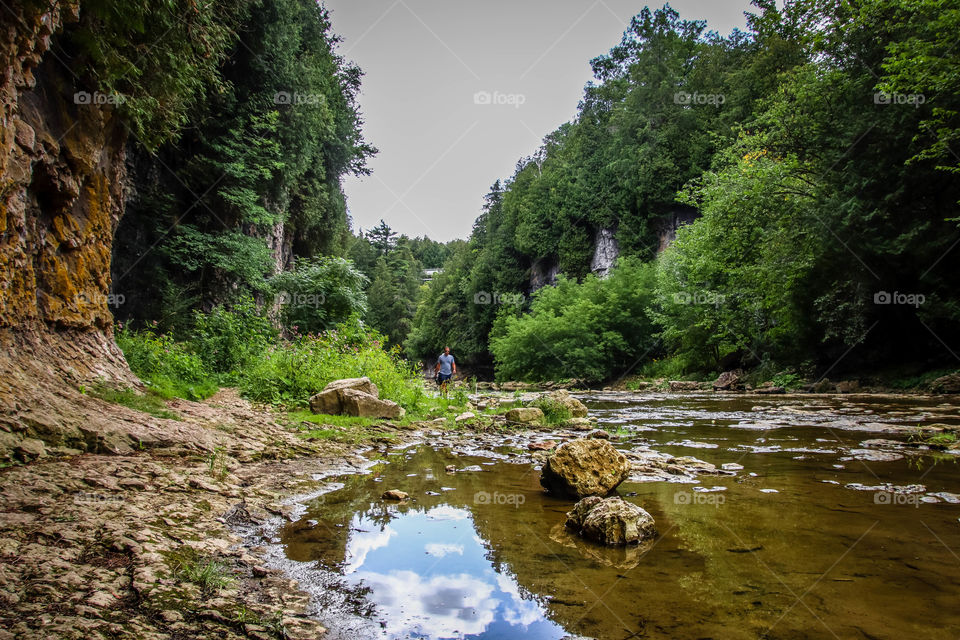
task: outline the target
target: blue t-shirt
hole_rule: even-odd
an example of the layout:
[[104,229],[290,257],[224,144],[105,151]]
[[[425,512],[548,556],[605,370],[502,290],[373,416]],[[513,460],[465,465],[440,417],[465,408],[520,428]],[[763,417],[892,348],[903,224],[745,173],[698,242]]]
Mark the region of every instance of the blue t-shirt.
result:
[[441,354],[438,359],[438,361],[440,364],[440,374],[445,375],[452,375],[452,366],[455,361],[454,357],[451,355]]

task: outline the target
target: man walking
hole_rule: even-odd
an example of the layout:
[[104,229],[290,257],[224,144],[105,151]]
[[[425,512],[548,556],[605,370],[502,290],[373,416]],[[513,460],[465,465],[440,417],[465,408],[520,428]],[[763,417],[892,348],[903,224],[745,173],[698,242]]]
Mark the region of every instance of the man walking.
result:
[[448,345],[439,357],[435,366],[436,380],[442,391],[445,395],[447,387],[447,383],[456,373],[456,364],[454,356],[451,355],[450,347]]

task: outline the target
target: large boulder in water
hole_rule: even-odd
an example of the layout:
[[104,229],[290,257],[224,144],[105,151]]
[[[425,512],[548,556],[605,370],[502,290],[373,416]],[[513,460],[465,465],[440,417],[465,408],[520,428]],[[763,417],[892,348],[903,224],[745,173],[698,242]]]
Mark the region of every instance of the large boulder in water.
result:
[[657,533],[654,520],[650,514],[643,509],[618,497],[603,499],[593,496],[579,501],[567,515],[566,527],[575,530],[584,538],[610,546],[620,546],[637,543],[643,540],[655,537]]
[[548,458],[541,472],[541,485],[552,493],[578,498],[590,496],[606,496],[629,476],[631,466],[627,457],[615,449],[608,441],[600,439],[577,439],[565,443],[558,447],[553,455]]
[[534,407],[513,408],[506,412],[505,416],[507,421],[515,423],[525,424],[542,425],[544,421],[544,414],[541,409]]

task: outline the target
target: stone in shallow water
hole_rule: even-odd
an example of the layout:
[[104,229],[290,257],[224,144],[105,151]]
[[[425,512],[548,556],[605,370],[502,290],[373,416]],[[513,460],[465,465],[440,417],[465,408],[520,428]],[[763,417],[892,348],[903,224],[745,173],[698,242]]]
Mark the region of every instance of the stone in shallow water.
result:
[[384,492],[381,497],[386,500],[390,500],[403,501],[409,499],[409,494],[400,490],[396,489],[392,489]]
[[540,482],[543,487],[553,493],[578,498],[607,495],[629,476],[631,466],[627,457],[617,450],[607,440],[593,439],[577,439],[565,443],[558,447],[553,455],[548,458],[542,470]]
[[620,546],[636,543],[656,536],[655,522],[650,514],[643,509],[618,497],[603,499],[596,496],[590,496],[578,502],[567,515],[566,526],[580,533],[581,537],[610,546]]

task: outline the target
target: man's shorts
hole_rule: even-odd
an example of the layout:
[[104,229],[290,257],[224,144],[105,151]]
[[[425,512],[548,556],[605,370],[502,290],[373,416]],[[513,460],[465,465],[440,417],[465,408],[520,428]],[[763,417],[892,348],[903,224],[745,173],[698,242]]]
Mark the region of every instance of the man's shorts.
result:
[[438,373],[436,377],[436,383],[439,385],[450,380],[452,378],[452,374],[446,374]]

